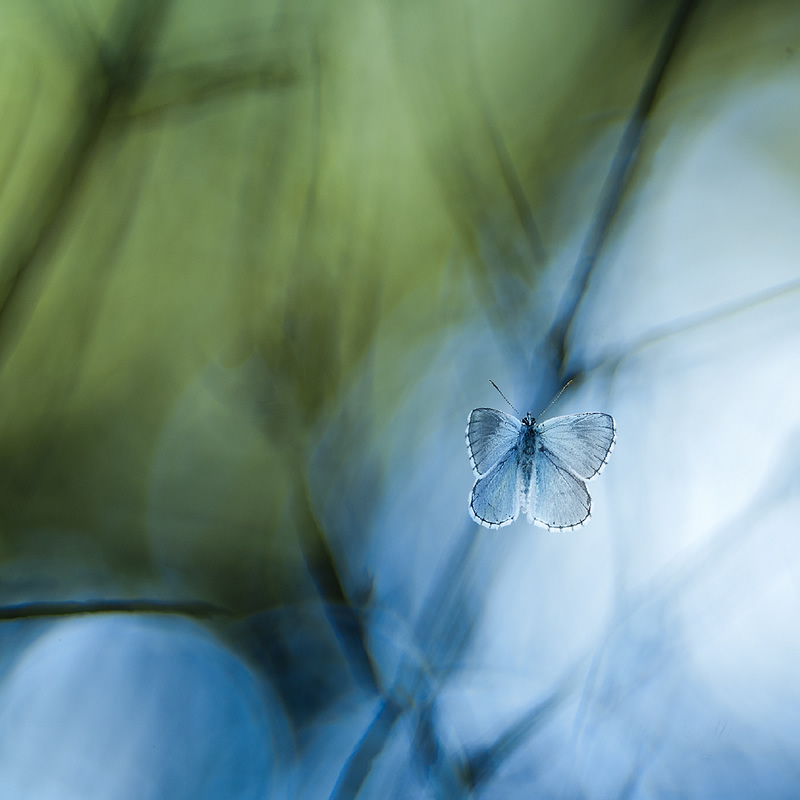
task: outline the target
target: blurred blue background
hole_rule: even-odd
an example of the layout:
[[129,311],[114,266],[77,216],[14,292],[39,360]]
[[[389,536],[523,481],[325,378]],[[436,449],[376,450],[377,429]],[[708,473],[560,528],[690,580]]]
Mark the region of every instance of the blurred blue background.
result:
[[[1,0],[0,25],[0,796],[26,800],[454,798],[794,798],[800,795],[800,487],[800,7],[787,0],[721,2],[393,0],[222,3],[217,0]],[[487,380],[494,379],[521,412],[539,413],[571,377],[550,414],[595,410],[615,415],[618,441],[607,470],[590,487],[595,507],[587,527],[559,534],[518,522],[498,532],[476,527],[466,511],[472,476],[463,439],[471,408],[505,406]]]

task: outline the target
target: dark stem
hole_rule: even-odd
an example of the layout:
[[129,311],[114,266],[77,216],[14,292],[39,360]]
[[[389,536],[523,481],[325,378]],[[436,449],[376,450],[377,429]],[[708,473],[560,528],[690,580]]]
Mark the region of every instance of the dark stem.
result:
[[691,15],[700,0],[681,0],[667,27],[618,146],[601,191],[597,210],[581,249],[572,277],[562,298],[558,313],[547,338],[551,353],[555,359],[561,380],[565,377],[567,362],[567,339],[581,301],[585,294],[594,269],[629,184],[639,156],[639,151],[648,118],[653,110],[657,96],[678,45],[684,34]]

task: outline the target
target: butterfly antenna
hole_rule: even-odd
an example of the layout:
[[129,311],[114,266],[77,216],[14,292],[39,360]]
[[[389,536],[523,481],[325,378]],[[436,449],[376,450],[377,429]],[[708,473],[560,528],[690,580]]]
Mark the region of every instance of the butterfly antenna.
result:
[[492,385],[498,392],[513,410],[519,415],[520,413],[513,405],[499,388],[490,378],[489,381]]
[[558,393],[550,402],[546,408],[538,416],[540,419],[549,409],[560,397],[566,389],[573,381],[571,378],[561,389]]

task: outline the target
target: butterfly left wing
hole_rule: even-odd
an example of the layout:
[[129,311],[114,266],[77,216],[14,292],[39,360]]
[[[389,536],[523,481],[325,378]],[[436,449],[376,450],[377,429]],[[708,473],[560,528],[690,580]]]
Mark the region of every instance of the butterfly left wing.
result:
[[489,528],[498,528],[510,524],[518,517],[520,510],[520,495],[518,483],[519,468],[516,447],[514,447],[484,476],[478,478],[470,494],[469,511],[474,521]]
[[528,520],[551,530],[569,530],[579,527],[587,521],[591,512],[591,500],[585,483],[569,471],[553,454],[540,445],[535,451],[527,512]]
[[521,421],[511,415],[489,408],[477,408],[470,413],[465,434],[471,466],[476,476],[486,475],[517,443],[522,426]]
[[615,425],[613,416],[595,411],[577,414],[556,417],[537,424],[535,428],[539,444],[567,469],[583,480],[588,480],[598,475],[607,462],[615,441]]

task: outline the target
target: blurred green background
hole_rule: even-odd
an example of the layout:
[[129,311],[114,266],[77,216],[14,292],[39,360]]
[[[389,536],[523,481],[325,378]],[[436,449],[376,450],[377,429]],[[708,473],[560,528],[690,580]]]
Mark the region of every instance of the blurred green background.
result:
[[[244,612],[314,596],[314,565],[330,572],[330,553],[308,494],[308,460],[320,434],[359,380],[361,414],[390,420],[426,364],[425,351],[480,314],[502,327],[543,328],[527,303],[537,292],[545,309],[555,308],[559,290],[539,285],[543,270],[586,228],[615,146],[675,6],[660,2],[344,2],[4,2],[0,4],[0,543],[6,600],[140,594],[208,599]],[[643,180],[664,133],[677,113],[703,120],[719,91],[741,73],[770,75],[795,55],[790,43],[797,24],[791,3],[705,3],[694,14],[656,117],[650,121],[638,179]],[[356,455],[342,446],[342,465]]]
[[386,320],[395,313],[384,353],[367,400],[386,417],[404,395],[391,376],[391,362],[476,313],[475,286],[487,283],[486,246],[492,248],[491,266],[514,279],[510,299],[535,289],[543,258],[540,236],[555,247],[576,221],[558,210],[561,174],[589,144],[613,134],[624,121],[669,14],[669,3],[466,3],[60,2],[0,3],[0,551],[9,575],[2,588],[9,600],[96,594],[102,586],[124,593],[177,592],[251,610],[313,593],[304,563],[328,556],[307,501],[305,472],[311,437],[354,380]]

